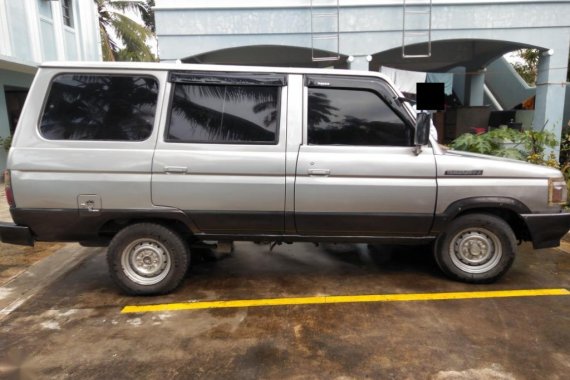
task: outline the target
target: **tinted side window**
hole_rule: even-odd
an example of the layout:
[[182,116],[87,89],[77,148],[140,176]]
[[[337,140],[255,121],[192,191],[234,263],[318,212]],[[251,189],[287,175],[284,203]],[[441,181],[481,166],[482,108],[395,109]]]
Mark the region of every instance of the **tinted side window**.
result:
[[274,86],[205,85],[189,84],[175,84],[169,125],[167,131],[166,140],[172,142],[221,143],[247,143],[276,144],[278,139],[278,110],[280,87]]
[[377,94],[363,90],[310,88],[308,104],[308,143],[315,145],[348,145],[371,146],[410,146],[412,141],[412,131]]
[[154,122],[158,91],[158,84],[155,79],[147,77],[122,75],[118,76],[82,74],[65,74],[58,76],[53,80],[40,124],[40,132],[44,138],[52,140],[100,140],[123,141],[141,141],[147,139],[151,134]]

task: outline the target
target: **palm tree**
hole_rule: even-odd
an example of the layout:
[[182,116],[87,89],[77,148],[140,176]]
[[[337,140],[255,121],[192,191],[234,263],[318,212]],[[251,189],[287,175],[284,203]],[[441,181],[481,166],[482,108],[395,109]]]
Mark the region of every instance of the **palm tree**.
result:
[[[154,2],[153,0],[111,1],[112,0],[94,0],[98,9],[99,21],[103,59],[106,61],[127,60],[132,61],[155,61],[156,59],[150,48],[146,43],[147,39],[153,35],[152,30],[154,23],[151,7]],[[144,21],[146,25],[141,25],[123,13],[127,11],[133,12],[139,15]],[[114,40],[115,35],[118,41]]]

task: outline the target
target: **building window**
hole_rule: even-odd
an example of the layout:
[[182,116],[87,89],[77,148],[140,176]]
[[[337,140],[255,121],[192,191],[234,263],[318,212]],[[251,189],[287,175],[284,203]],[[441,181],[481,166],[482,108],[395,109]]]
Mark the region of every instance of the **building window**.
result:
[[148,138],[152,133],[158,95],[158,82],[153,78],[144,76],[132,75],[61,74],[53,80],[40,125],[40,132],[43,137],[50,140],[142,141]]
[[63,0],[61,1],[62,7],[63,21],[66,26],[73,28],[73,15],[72,0]]
[[346,89],[310,88],[308,106],[308,144],[313,145],[341,145],[364,146],[410,146],[412,142],[412,131],[376,93],[360,90]]
[[38,1],[38,7],[41,18],[42,17],[46,19],[51,20],[52,18],[52,14],[51,1],[39,0]]
[[237,144],[278,144],[279,97],[281,88],[276,86],[205,85],[183,84],[176,83],[171,107],[169,124],[165,141],[171,142],[200,143]]

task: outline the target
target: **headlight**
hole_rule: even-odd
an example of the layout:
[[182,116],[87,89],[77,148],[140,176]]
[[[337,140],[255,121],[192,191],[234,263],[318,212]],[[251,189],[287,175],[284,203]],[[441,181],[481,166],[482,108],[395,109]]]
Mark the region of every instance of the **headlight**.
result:
[[550,178],[549,181],[549,204],[553,205],[554,204],[565,204],[567,201],[567,186],[564,178]]

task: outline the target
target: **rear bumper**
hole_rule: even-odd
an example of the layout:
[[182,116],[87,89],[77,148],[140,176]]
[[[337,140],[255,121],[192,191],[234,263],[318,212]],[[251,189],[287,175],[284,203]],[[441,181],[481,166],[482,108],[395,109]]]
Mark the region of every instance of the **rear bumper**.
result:
[[32,246],[34,245],[34,239],[30,229],[27,227],[21,226],[11,223],[0,222],[0,238],[3,243]]
[[530,233],[534,249],[556,247],[560,245],[560,240],[570,229],[570,213],[559,213],[557,214],[531,214],[521,215],[525,222]]

